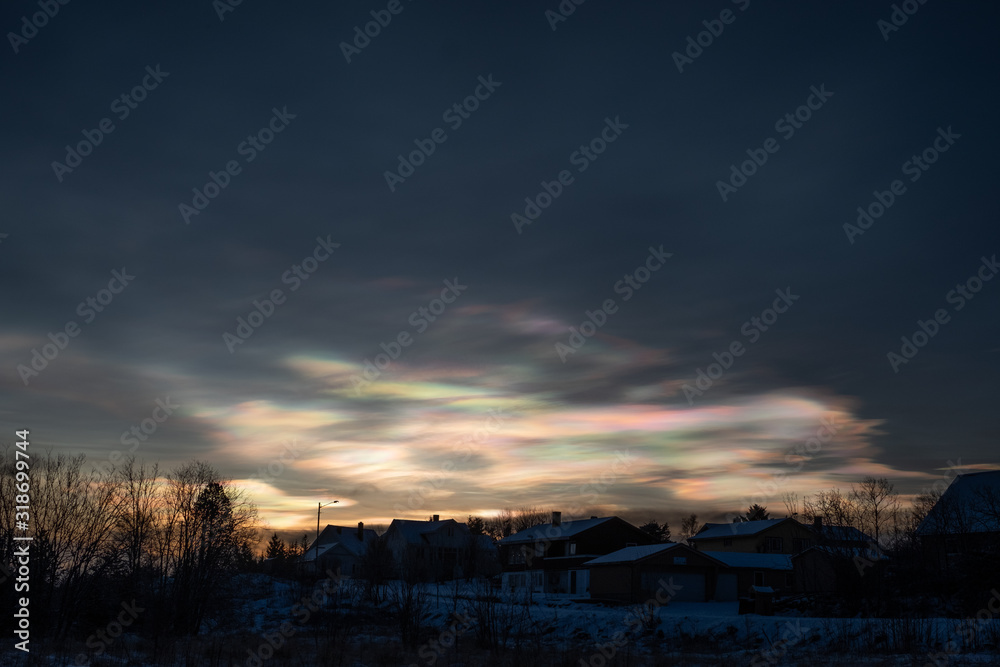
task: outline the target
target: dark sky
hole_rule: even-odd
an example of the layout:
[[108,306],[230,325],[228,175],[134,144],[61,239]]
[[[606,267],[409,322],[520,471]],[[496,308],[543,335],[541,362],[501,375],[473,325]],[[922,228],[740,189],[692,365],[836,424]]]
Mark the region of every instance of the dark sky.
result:
[[[207,0],[195,3],[68,3],[35,32],[21,19],[41,11],[35,2],[5,3],[1,23],[7,35],[3,119],[0,330],[0,442],[29,427],[34,445],[105,460],[127,450],[168,467],[195,457],[252,486],[265,519],[279,528],[307,520],[311,503],[338,497],[344,521],[487,512],[508,504],[601,508],[618,513],[729,512],[752,496],[778,509],[780,493],[849,485],[867,474],[888,476],[907,494],[940,480],[958,459],[966,469],[997,464],[1000,280],[982,282],[997,252],[996,5],[927,2],[893,32],[878,26],[894,12],[891,3],[583,3],[553,30],[545,13],[558,3],[408,2],[347,62],[342,49],[387,3],[338,2],[289,5],[248,0],[223,15]],[[402,182],[385,176],[439,128],[445,137]],[[281,301],[244,342],[234,343],[238,323],[278,289]],[[936,333],[903,364],[888,357],[940,310]],[[614,312],[575,350],[570,335],[610,298]],[[512,222],[544,188],[560,193],[529,225]],[[364,367],[401,335],[409,344],[362,383]],[[878,198],[892,203],[865,231],[844,229]],[[211,177],[227,183],[197,215],[184,214]],[[825,419],[837,425],[805,458],[796,456]],[[725,370],[709,366],[736,342],[741,352]]]

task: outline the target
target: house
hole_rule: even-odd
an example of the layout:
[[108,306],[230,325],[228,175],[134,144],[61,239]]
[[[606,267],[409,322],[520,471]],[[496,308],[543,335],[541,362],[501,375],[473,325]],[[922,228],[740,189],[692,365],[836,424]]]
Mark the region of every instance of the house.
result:
[[502,539],[499,543],[502,568],[502,586],[506,589],[558,595],[585,596],[589,589],[589,570],[583,563],[625,547],[652,544],[652,539],[633,525],[617,517],[600,517],[562,522],[561,512],[552,512],[551,522],[526,529]]
[[792,564],[788,555],[733,552],[704,552],[679,542],[653,545],[628,547],[588,561],[591,599],[638,603],[653,599],[663,602],[662,597],[679,602],[733,601],[750,594],[751,587],[772,587],[779,595],[792,592]]
[[688,543],[699,551],[712,551],[754,553],[785,554],[789,555],[800,552],[815,544],[817,537],[813,530],[792,518],[750,521],[735,521],[731,523],[708,523],[695,535],[687,539]]
[[398,576],[413,581],[442,581],[470,576],[470,556],[475,549],[472,536],[466,524],[450,519],[441,521],[439,515],[434,515],[430,521],[393,519],[384,537],[395,562]]
[[882,552],[864,544],[863,546],[821,545],[812,547],[792,556],[794,588],[797,593],[810,593],[839,594],[860,593],[861,578],[874,568],[883,566],[887,558]]
[[[364,528],[363,522],[359,522],[356,528],[332,525],[327,525],[299,559],[300,564],[306,571],[321,572],[331,569],[347,576],[358,576],[361,570],[361,563],[369,544],[378,539],[374,530]],[[318,571],[316,565],[317,559],[320,561]]]
[[940,567],[949,568],[971,559],[980,560],[994,558],[1000,551],[1000,470],[961,474],[956,477],[931,509],[918,527],[917,534],[926,555]]
[[726,567],[716,559],[702,554],[686,545],[677,543],[667,543],[627,547],[587,561],[585,565],[589,571],[590,595],[591,599],[631,603],[637,603],[656,598],[658,592],[662,597],[679,602],[701,602],[714,599],[719,573]]

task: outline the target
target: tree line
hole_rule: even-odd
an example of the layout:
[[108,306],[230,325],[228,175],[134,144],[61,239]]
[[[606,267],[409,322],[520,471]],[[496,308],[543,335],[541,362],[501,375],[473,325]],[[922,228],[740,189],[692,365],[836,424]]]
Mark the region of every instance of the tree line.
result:
[[[48,453],[32,454],[30,473],[30,517],[28,530],[15,530],[15,484],[14,457],[6,450],[0,472],[0,563],[14,563],[14,535],[31,535],[29,589],[18,594],[30,597],[32,628],[43,636],[64,640],[78,621],[86,630],[105,625],[124,601],[136,600],[144,611],[136,623],[176,634],[196,634],[227,575],[253,563],[258,535],[257,509],[242,490],[223,478],[213,466],[196,460],[161,475],[158,465],[146,465],[129,456],[106,470],[86,470],[86,456]],[[13,587],[4,585],[0,598],[7,608],[14,608]]]

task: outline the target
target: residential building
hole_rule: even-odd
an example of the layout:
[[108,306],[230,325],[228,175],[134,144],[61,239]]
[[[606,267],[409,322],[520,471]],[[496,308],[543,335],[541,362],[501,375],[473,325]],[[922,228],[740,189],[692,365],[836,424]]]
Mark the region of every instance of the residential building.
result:
[[639,603],[654,599],[662,604],[665,598],[678,602],[732,601],[750,595],[751,587],[769,587],[779,594],[788,594],[793,590],[792,563],[788,555],[735,552],[704,552],[679,542],[653,545],[628,547],[588,561],[585,566],[590,570],[590,595],[594,599]]
[[[434,515],[430,521],[394,519],[384,536],[397,568],[397,574],[402,578],[414,581],[443,581],[471,576],[470,557],[477,547],[473,545],[473,537],[465,523],[460,523],[452,519],[440,520],[439,515]],[[475,544],[485,546],[480,539]]]
[[589,593],[589,569],[583,565],[594,558],[626,547],[652,544],[652,539],[636,527],[617,517],[598,517],[562,522],[561,512],[552,512],[551,522],[526,529],[499,541],[502,568],[502,584],[505,589],[528,591],[553,595],[584,596]]
[[317,538],[299,558],[299,562],[306,571],[317,571],[316,562],[319,558],[319,572],[324,572],[329,569],[351,577],[358,576],[361,571],[361,562],[369,544],[378,538],[374,530],[364,528],[363,522],[359,522],[356,528],[333,525],[327,525]]
[[750,521],[735,521],[731,523],[708,523],[695,535],[687,539],[688,543],[699,551],[709,551],[778,554],[785,554],[789,555],[803,551],[816,543],[817,535],[813,530],[792,518]]
[[995,559],[1000,552],[1000,470],[960,474],[951,483],[918,527],[917,533],[925,552],[932,561],[944,568],[953,567],[971,559]]

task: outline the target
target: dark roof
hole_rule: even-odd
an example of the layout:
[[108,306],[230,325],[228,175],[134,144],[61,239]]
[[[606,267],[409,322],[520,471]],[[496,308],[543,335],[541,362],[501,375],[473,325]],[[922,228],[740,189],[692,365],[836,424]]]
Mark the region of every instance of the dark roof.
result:
[[993,532],[1000,532],[1000,470],[961,474],[956,477],[921,523],[916,532],[920,535],[928,535]]
[[784,518],[782,519],[775,519],[739,522],[733,523],[706,523],[699,533],[691,537],[688,541],[748,536],[757,534],[790,519]]
[[730,552],[708,551],[699,553],[709,556],[732,568],[746,568],[780,570],[792,570],[792,564],[789,555],[741,552]]
[[469,532],[466,524],[457,522],[453,519],[448,519],[436,521],[427,521],[395,519],[391,522],[388,532],[397,532],[407,542],[411,544],[421,544],[426,542],[425,535],[439,530],[447,526],[458,527],[460,531]]
[[550,523],[540,524],[511,535],[500,540],[500,544],[506,545],[522,543],[529,543],[541,540],[549,540],[554,541],[568,538],[579,534],[596,526],[609,521],[618,517],[603,517],[572,521],[563,521],[558,527]]

